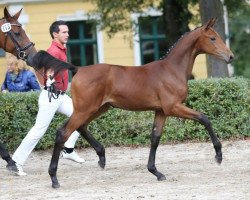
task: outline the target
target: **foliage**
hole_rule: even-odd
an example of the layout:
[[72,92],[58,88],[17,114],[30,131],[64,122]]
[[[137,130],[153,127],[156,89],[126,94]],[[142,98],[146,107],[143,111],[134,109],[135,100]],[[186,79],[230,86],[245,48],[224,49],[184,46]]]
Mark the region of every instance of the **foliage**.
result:
[[149,7],[153,4],[151,0],[132,0],[134,1],[128,0],[123,1],[111,0],[90,0],[92,3],[96,5],[96,9],[95,9],[88,13],[91,17],[95,15],[93,23],[94,22],[100,25],[102,29],[105,29],[109,37],[112,37],[118,32],[130,30],[132,29],[132,24],[136,22],[131,21],[130,13],[138,13],[142,12],[145,8]]
[[[185,104],[194,109],[205,113],[211,121],[215,131],[221,139],[243,138],[250,135],[249,124],[249,91],[247,79],[239,78],[233,78],[229,79],[223,79],[193,80],[189,82],[189,96]],[[96,139],[105,145],[146,145],[150,143],[150,133],[152,128],[154,115],[153,112],[132,112],[116,109],[112,109],[90,124],[89,129],[92,132]],[[10,150],[16,149],[31,127],[34,125],[37,112],[37,101],[39,93],[34,92],[29,93],[16,93],[0,94],[0,116],[1,120],[0,129],[0,140],[6,144]],[[195,122],[188,120],[173,118],[169,118],[165,127],[161,143],[193,140],[206,141],[209,137],[203,126]],[[56,131],[68,118],[57,113],[45,135],[40,141],[35,149],[47,149],[53,147]],[[88,146],[84,139],[79,139],[77,145],[80,148]]]
[[230,28],[231,44],[231,48],[235,55],[235,60],[233,63],[236,76],[237,75],[241,75],[245,77],[250,78],[249,56],[250,54],[250,22],[249,24],[250,16],[250,6],[249,4],[244,7],[236,12],[234,14],[230,21]]
[[[188,4],[193,6],[199,3],[199,0],[177,0],[179,1],[163,0],[156,1],[148,0],[125,0],[121,1],[113,0],[88,0],[93,3],[95,8],[89,12],[90,17],[92,20],[94,15],[96,20],[98,21],[94,21],[99,24],[101,28],[106,30],[109,36],[109,37],[113,37],[117,33],[121,31],[126,31],[131,30],[133,21],[132,22],[130,14],[135,13],[141,13],[149,8],[153,7],[158,9],[164,11],[166,6],[172,4],[172,5],[176,4],[183,5],[183,11],[179,11],[180,15],[176,16],[178,21],[184,21],[188,23],[182,26],[188,26],[186,25],[191,22],[187,20],[187,18],[194,22],[198,23],[197,20],[197,14],[191,18],[188,15],[191,13],[187,13],[186,6],[184,6]],[[234,13],[236,13],[240,10],[243,9],[248,5],[245,0],[223,0],[228,9],[229,17],[234,17]],[[170,10],[175,11],[170,6],[169,10],[166,10],[165,15]],[[184,32],[182,34],[187,30],[184,27]],[[182,29],[183,27],[178,27]],[[178,13],[174,14],[177,15]]]
[[244,9],[245,9],[246,5],[247,7],[248,2],[247,1],[249,0],[224,0],[224,3],[227,7],[228,12],[229,16],[229,17],[233,17],[235,12],[236,14],[239,10]]

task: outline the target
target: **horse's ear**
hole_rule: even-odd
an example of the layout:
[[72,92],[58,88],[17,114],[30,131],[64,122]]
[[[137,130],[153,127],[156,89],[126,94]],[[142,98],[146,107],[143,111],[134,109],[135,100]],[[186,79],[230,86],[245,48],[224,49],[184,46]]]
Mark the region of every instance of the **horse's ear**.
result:
[[19,12],[18,12],[12,17],[16,20],[18,20],[19,17],[23,9],[22,7]]
[[208,28],[213,27],[217,20],[217,18],[213,18],[209,20],[205,25],[205,30],[210,29]]
[[4,9],[4,18],[6,19],[11,17],[11,16],[8,11],[6,7]]

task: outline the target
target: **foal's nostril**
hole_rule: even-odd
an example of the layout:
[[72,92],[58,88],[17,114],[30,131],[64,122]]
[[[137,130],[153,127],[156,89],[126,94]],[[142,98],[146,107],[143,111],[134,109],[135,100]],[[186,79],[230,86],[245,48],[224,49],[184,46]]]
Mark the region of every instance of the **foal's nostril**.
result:
[[229,60],[229,62],[232,62],[234,60],[234,56],[232,55],[230,55]]

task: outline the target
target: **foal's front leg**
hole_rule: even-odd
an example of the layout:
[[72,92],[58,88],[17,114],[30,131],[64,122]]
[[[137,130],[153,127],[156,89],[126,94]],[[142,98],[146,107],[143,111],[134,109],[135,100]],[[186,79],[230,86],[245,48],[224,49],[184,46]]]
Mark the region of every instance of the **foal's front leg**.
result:
[[74,131],[68,131],[68,134],[66,134],[66,128],[69,122],[69,119],[62,127],[57,130],[57,131],[54,148],[50,164],[49,169],[48,171],[51,178],[52,183],[52,187],[55,188],[59,188],[60,186],[60,185],[57,178],[57,168],[59,160],[61,150],[62,150],[64,144],[68,138],[72,133]]
[[87,126],[82,126],[78,129],[77,130],[86,140],[95,150],[98,156],[99,156],[99,160],[98,163],[101,168],[104,169],[104,168],[106,164],[105,150],[104,146],[93,137],[91,133],[87,130]]
[[[88,112],[85,110],[85,115],[84,115],[86,119],[78,129],[78,130],[80,133],[86,140],[95,150],[98,156],[99,156],[99,159],[98,164],[103,170],[106,164],[105,149],[103,145],[95,139],[92,135],[87,129],[88,124],[95,119],[108,110],[110,106],[109,104],[104,104],[103,106],[99,107],[99,108],[96,112],[90,111],[92,112]],[[91,106],[94,107],[98,107],[98,105],[96,106]],[[91,114],[86,114],[87,113],[93,113]]]
[[149,157],[148,164],[147,166],[149,171],[156,176],[159,181],[166,180],[166,178],[164,174],[160,173],[157,169],[155,165],[155,161],[156,151],[159,144],[162,133],[162,130],[165,123],[166,117],[162,111],[156,111],[155,116],[153,127],[151,135],[151,145]]
[[57,168],[59,160],[60,153],[63,147],[63,143],[64,144],[61,139],[62,131],[63,133],[63,128],[59,128],[61,129],[57,130],[56,139],[55,143],[51,160],[48,172],[49,172],[50,178],[51,176],[52,186],[54,188],[59,188],[60,186],[60,185],[57,178]]
[[204,125],[209,134],[213,144],[216,154],[215,158],[218,164],[219,162],[219,165],[222,161],[222,150],[221,152],[222,147],[221,143],[214,132],[212,128],[211,122],[209,120],[205,114],[195,111],[181,104],[179,104],[175,106],[172,111],[174,116],[183,118],[195,120],[199,122],[203,125]]

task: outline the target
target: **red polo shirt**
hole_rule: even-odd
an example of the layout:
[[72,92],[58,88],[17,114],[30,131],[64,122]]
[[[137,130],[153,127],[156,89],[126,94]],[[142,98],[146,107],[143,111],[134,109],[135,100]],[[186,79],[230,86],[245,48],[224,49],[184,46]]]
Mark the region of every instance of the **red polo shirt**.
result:
[[[65,62],[67,61],[66,50],[66,48],[61,44],[54,41],[52,41],[51,45],[48,49],[47,52],[56,58]],[[54,77],[54,78],[56,82],[55,87],[56,85],[56,89],[64,91],[66,91],[68,87],[68,70],[66,69],[61,71]],[[45,82],[46,84],[46,79]]]

